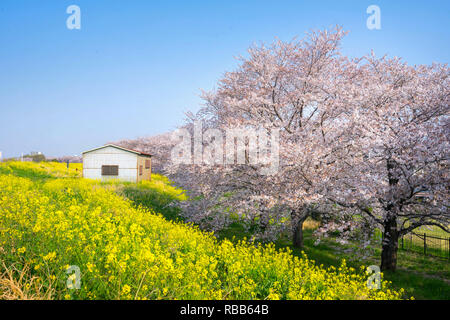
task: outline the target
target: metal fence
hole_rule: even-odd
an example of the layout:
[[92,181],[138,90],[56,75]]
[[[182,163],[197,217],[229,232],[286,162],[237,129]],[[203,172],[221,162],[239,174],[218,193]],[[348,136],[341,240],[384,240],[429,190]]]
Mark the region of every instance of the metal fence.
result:
[[425,255],[429,255],[449,259],[450,261],[450,237],[444,238],[428,235],[425,233],[421,234],[413,232],[404,236],[400,239],[399,244],[400,249],[413,251],[421,253]]

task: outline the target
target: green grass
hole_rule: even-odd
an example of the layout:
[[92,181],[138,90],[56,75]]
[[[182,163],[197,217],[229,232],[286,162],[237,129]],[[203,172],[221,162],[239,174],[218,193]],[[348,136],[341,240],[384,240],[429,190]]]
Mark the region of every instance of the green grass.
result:
[[185,193],[181,190],[175,187],[167,177],[153,173],[151,181],[143,181],[137,184],[129,183],[119,183],[118,192],[120,193],[130,200],[137,206],[141,206],[152,209],[156,212],[162,213],[166,219],[174,221],[179,221],[183,220],[179,217],[180,209],[171,205],[175,201],[182,201],[187,199]]
[[[439,228],[435,226],[421,226],[423,227],[416,228],[413,232],[403,237],[403,239],[399,239],[399,247],[403,247],[408,250],[417,252],[418,253],[424,253],[424,233],[426,236],[426,244],[427,248],[426,251],[427,255],[449,259],[450,234]],[[377,229],[376,236],[381,240],[381,231]]]
[[0,166],[0,174],[13,174],[18,177],[25,178],[29,179],[33,181],[45,181],[49,179],[54,179],[56,178],[49,173],[48,173],[37,170],[29,169],[31,168],[22,167],[21,168],[20,163],[12,163],[8,166]]
[[[384,272],[385,278],[393,283],[394,288],[404,288],[407,294],[417,299],[450,300],[450,264],[447,260],[431,257],[408,251],[399,250],[398,255],[398,266],[396,272]],[[321,241],[319,245],[314,245],[315,239],[312,234],[313,230],[305,230],[305,239],[303,251],[307,254],[309,258],[324,266],[339,265],[340,261],[345,258],[350,266],[357,268],[363,265],[380,265],[380,260],[381,252],[380,248],[374,248],[370,255],[365,260],[351,255],[343,250],[350,248],[356,245],[342,245],[331,239]],[[277,247],[283,247],[290,246],[296,255],[301,255],[301,250],[292,247],[289,240],[285,239],[280,239],[277,243]]]
[[[391,281],[396,289],[404,288],[408,296],[412,296],[416,299],[423,300],[450,300],[450,262],[446,259],[442,259],[404,250],[398,250],[398,268],[396,272],[384,272],[385,279]],[[327,267],[340,265],[342,260],[346,259],[348,265],[356,269],[361,266],[380,265],[381,248],[372,248],[370,253],[366,259],[362,259],[358,256],[345,251],[348,249],[356,248],[357,244],[351,244],[342,245],[332,238],[323,239],[319,244],[315,244],[316,240],[313,235],[313,230],[317,225],[310,220],[306,221],[304,231],[304,248],[301,250],[292,246],[291,238],[284,236],[275,243],[277,248],[281,248],[290,247],[295,255],[300,256],[303,250],[310,259],[314,260],[317,264]],[[226,238],[236,241],[241,240],[249,236],[243,227],[238,223],[234,223],[228,228],[219,233],[220,238]]]
[[427,235],[436,237],[447,238],[447,240],[450,236],[450,234],[440,228],[436,226],[422,226],[420,227],[415,229],[414,232],[420,234],[426,233]]
[[[448,259],[439,259],[408,251],[400,250],[398,254],[398,269],[396,273],[388,272],[384,274],[385,278],[393,283],[394,289],[404,288],[409,296],[413,296],[417,299],[435,299],[450,300],[450,265]],[[170,205],[175,201],[188,199],[183,191],[175,187],[166,177],[159,175],[152,175],[152,181],[145,181],[137,184],[112,181],[103,183],[105,187],[109,187],[133,201],[136,206],[143,206],[161,213],[169,220],[179,220],[179,209]],[[308,257],[324,267],[337,266],[341,264],[342,259],[346,259],[348,265],[356,269],[363,265],[367,266],[372,264],[379,265],[380,249],[375,247],[370,255],[364,260],[359,259],[344,250],[357,246],[357,244],[351,244],[342,245],[331,238],[325,239],[316,245],[316,240],[313,235],[313,229],[317,227],[317,223],[308,219],[305,224],[304,237],[304,251]],[[13,174],[20,177],[28,178],[35,181],[47,181],[56,177],[50,172],[55,172],[59,175],[76,176],[81,172],[70,171],[60,164],[51,164],[51,169],[45,169],[38,167],[28,168],[29,164],[15,163],[10,166],[0,166],[0,174]],[[226,238],[236,242],[249,237],[245,229],[240,223],[236,222],[218,234],[219,238]],[[292,247],[290,238],[283,236],[274,244],[279,248],[290,247],[295,255],[301,256],[303,251]],[[438,230],[424,230],[432,232],[437,235]]]
[[[408,296],[412,296],[417,299],[450,300],[450,264],[448,260],[427,256],[409,251],[399,250],[398,255],[398,269],[395,273],[389,272],[384,273],[385,279],[391,281],[395,289],[404,288]],[[300,256],[302,251],[319,265],[327,267],[340,265],[343,258],[347,260],[348,265],[356,269],[361,266],[380,265],[380,248],[372,248],[371,254],[364,260],[345,251],[357,246],[357,244],[340,244],[334,239],[330,238],[322,240],[319,244],[315,244],[316,240],[313,235],[313,229],[317,227],[317,223],[308,219],[305,223],[304,238],[304,250],[292,247],[290,238],[283,236],[275,243],[278,248],[290,247],[295,255]],[[187,200],[186,196],[169,181],[165,176],[153,175],[152,181],[137,184],[127,183],[119,183],[118,191],[134,202],[137,206],[141,205],[161,213],[169,220],[179,220],[179,209],[169,205],[175,200]],[[226,229],[217,234],[220,239],[229,239],[236,242],[250,236],[239,222],[235,222]]]
[[[408,296],[412,296],[417,299],[444,300],[450,300],[450,263],[447,259],[437,258],[405,250],[398,250],[398,268],[396,272],[386,272],[383,277],[392,282],[395,289],[404,288]],[[308,219],[305,223],[304,238],[304,246],[302,250],[292,247],[291,239],[285,236],[281,237],[275,244],[279,248],[290,247],[295,255],[300,256],[303,250],[308,257],[320,265],[327,267],[340,265],[342,260],[346,259],[349,266],[357,269],[361,266],[380,265],[381,248],[372,248],[371,253],[364,261],[358,256],[354,256],[345,250],[355,248],[357,244],[340,245],[335,239],[330,238],[322,240],[319,244],[315,244],[316,240],[313,235],[313,229],[317,227],[317,223]],[[124,194],[137,204],[152,208],[162,213],[169,219],[176,220],[179,213],[176,208],[170,208],[166,205],[175,199],[173,191],[160,193],[165,188],[144,188],[134,185],[124,187]],[[229,239],[236,242],[250,236],[240,222],[236,222],[217,234],[220,239]]]
[[[445,237],[434,238],[426,234],[426,254],[438,257],[445,258],[449,259],[449,253],[448,249],[450,244],[448,237],[444,238]],[[413,234],[410,234],[403,238],[400,242],[399,246],[403,247],[408,250],[423,254],[425,252],[424,247],[424,238],[423,233],[417,233]]]

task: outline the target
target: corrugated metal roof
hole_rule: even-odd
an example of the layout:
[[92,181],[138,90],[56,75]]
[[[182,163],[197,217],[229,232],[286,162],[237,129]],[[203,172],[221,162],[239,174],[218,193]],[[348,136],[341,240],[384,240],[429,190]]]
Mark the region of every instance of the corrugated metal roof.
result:
[[136,150],[126,148],[112,144],[108,144],[101,147],[96,148],[86,151],[82,152],[82,154],[84,154],[98,150],[108,147],[112,147],[115,148],[129,152],[143,156],[153,157],[152,156],[152,155],[148,153],[143,152]]

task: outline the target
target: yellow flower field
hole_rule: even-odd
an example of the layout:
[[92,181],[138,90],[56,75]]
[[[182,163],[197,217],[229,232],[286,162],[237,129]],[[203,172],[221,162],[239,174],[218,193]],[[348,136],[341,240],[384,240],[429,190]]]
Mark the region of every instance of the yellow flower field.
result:
[[[368,276],[364,270],[353,270],[344,264],[337,268],[323,269],[306,258],[294,257],[289,250],[276,250],[273,245],[262,246],[244,242],[234,244],[229,241],[219,241],[211,234],[203,232],[194,226],[165,220],[161,215],[143,208],[135,208],[132,203],[117,194],[114,186],[80,178],[82,167],[73,164],[68,171],[65,164],[49,163],[38,164],[13,162],[0,164],[0,276],[0,298],[28,297],[50,299],[401,299],[403,292],[389,290],[389,284],[383,280],[381,290],[368,289],[366,283]],[[65,273],[72,266],[76,266],[81,271],[80,280],[75,273]],[[78,290],[74,287],[78,280],[81,286]]]

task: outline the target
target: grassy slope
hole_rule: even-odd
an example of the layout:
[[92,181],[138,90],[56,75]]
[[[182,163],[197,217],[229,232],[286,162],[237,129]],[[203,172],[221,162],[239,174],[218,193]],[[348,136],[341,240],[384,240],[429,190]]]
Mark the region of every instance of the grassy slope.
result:
[[[417,299],[437,299],[450,300],[450,266],[447,260],[430,257],[407,251],[398,251],[398,269],[395,273],[389,272],[385,273],[385,278],[393,283],[394,287],[399,288],[404,288],[408,294],[413,296]],[[380,265],[380,260],[381,252],[379,248],[375,248],[371,256],[363,260],[352,258],[344,250],[350,247],[350,245],[341,245],[331,239],[322,242],[316,246],[314,244],[315,240],[312,235],[312,230],[306,230],[305,235],[305,246],[304,250],[310,258],[325,266],[334,265],[338,264],[343,258],[350,259],[349,265],[356,267],[363,265]],[[282,239],[276,244],[280,247],[290,246],[289,240]],[[295,248],[294,253],[299,255],[301,251]]]
[[176,200],[182,201],[187,199],[186,195],[181,190],[174,187],[167,177],[157,174],[152,174],[152,181],[143,181],[138,184],[128,183],[121,184],[118,190],[120,194],[133,201],[137,206],[141,206],[153,209],[156,212],[162,213],[166,219],[174,221],[179,221],[179,209],[170,205],[171,203]]
[[[129,202],[110,191],[130,192],[136,197],[135,203],[143,194],[146,206],[167,208],[167,204],[174,199],[184,197],[163,177],[155,177],[153,182],[134,185],[115,182],[105,184],[101,187],[95,182],[79,179],[57,179],[69,175],[79,176],[79,172],[72,172],[59,165],[48,164],[40,170],[18,162],[0,170],[9,172],[0,172],[2,197],[2,238],[0,254],[3,263],[0,267],[0,298],[47,298],[82,299],[150,298],[267,299],[285,298],[290,299],[383,299],[398,298],[403,294],[387,290],[385,283],[382,291],[369,290],[366,286],[366,276],[342,265],[339,269],[323,269],[304,259],[294,259],[288,250],[276,251],[273,244],[263,248],[244,243],[234,245],[227,241],[218,241],[210,234],[200,232],[197,228],[170,222],[149,211],[132,208]],[[83,269],[83,287],[74,292],[67,290],[65,269],[72,263]],[[26,278],[26,283],[20,283],[23,274]],[[34,280],[33,291],[27,292]],[[25,290],[17,295],[17,288]]]
[[[448,260],[428,256],[408,251],[399,250],[398,255],[398,269],[395,273],[389,272],[384,275],[386,279],[392,282],[395,288],[404,288],[409,296],[412,296],[417,299],[450,300],[450,264]],[[313,229],[318,226],[312,221],[306,221],[304,231],[304,246],[303,250],[293,248],[289,237],[283,237],[276,242],[276,247],[281,248],[290,247],[293,251],[294,255],[301,256],[301,252],[304,251],[310,259],[314,260],[318,264],[326,267],[339,265],[343,258],[347,260],[349,266],[358,268],[362,265],[380,265],[380,260],[381,252],[379,248],[375,248],[370,256],[365,259],[352,255],[345,251],[355,245],[354,244],[342,245],[335,241],[335,239],[326,239],[315,245],[316,240],[313,236]],[[236,223],[219,235],[222,238],[234,239],[236,241],[248,236],[240,225]]]
[[[399,251],[399,270],[395,273],[384,274],[386,279],[393,282],[394,287],[406,289],[408,293],[418,299],[450,299],[450,267],[448,261],[403,251]],[[153,209],[158,212],[162,212],[168,220],[178,220],[178,209],[169,206],[172,201],[186,199],[185,195],[181,194],[179,190],[172,186],[165,176],[153,175],[153,180],[149,182],[144,182],[137,185],[133,184],[116,182],[117,191],[130,199],[136,204]],[[325,240],[318,245],[314,245],[315,240],[312,234],[312,230],[316,225],[310,222],[305,224],[305,244],[304,251],[310,258],[327,267],[339,265],[343,258],[349,259],[349,253],[342,252],[350,246],[340,245],[332,239]],[[219,237],[238,240],[248,236],[239,224],[235,224],[230,228],[221,233]],[[366,260],[349,260],[349,265],[356,268],[362,265],[379,264],[380,250],[375,249],[374,254]],[[45,180],[54,178],[54,173],[46,175],[31,173],[20,168],[15,168],[15,175],[37,180]],[[289,238],[282,238],[276,244],[278,248],[291,247],[296,255],[300,256],[302,251],[292,248]],[[79,167],[77,172],[72,167],[69,174],[75,176],[81,171]]]
[[[450,265],[448,260],[425,256],[413,252],[400,250],[398,254],[398,270],[394,273],[385,273],[385,278],[393,283],[396,288],[404,288],[408,294],[418,299],[450,299]],[[363,260],[354,259],[344,250],[350,248],[351,244],[344,246],[331,239],[326,239],[318,245],[314,245],[313,229],[318,225],[308,220],[305,224],[305,246],[303,250],[310,258],[327,267],[340,265],[342,259],[350,259],[349,265],[357,269],[362,265],[380,264],[379,258],[381,253],[379,248],[375,248],[372,255],[368,258]],[[124,190],[124,194],[137,204],[146,206],[164,214],[168,219],[177,220],[177,208],[167,208],[168,204],[180,194],[176,191],[164,177],[158,175],[153,187],[151,182],[145,186],[128,185]],[[240,224],[236,223],[219,234],[220,239],[233,239],[237,241],[249,236]],[[290,247],[296,256],[301,256],[301,250],[292,247],[290,238],[284,237],[276,243],[278,248]],[[158,182],[162,180],[169,189],[163,189]]]
[[[408,294],[418,299],[450,299],[450,265],[447,260],[425,256],[407,251],[399,251],[398,271],[394,273],[386,273],[385,278],[393,283],[396,288],[405,288]],[[141,185],[126,184],[122,190],[123,194],[132,200],[137,204],[152,208],[158,212],[162,212],[169,220],[178,220],[178,210],[167,206],[172,200],[186,198],[177,191],[164,176],[155,175],[154,181]],[[312,259],[326,267],[340,265],[342,259],[350,259],[349,263],[352,267],[357,268],[362,265],[379,265],[380,250],[376,248],[371,256],[364,260],[352,260],[348,253],[343,251],[352,245],[343,246],[332,239],[323,240],[319,245],[314,245],[313,229],[318,225],[308,220],[305,224],[305,243],[304,252]],[[236,223],[219,234],[220,238],[237,241],[249,236],[240,224]],[[278,248],[290,247],[296,256],[301,256],[301,250],[292,247],[289,238],[284,237],[276,243]]]

